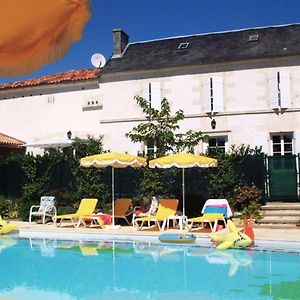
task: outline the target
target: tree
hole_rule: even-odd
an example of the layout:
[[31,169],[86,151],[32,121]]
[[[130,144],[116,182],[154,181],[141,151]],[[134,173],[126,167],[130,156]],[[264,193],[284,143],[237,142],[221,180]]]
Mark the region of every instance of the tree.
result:
[[[159,156],[166,155],[169,151],[174,153],[186,150],[193,153],[193,148],[202,140],[205,138],[201,131],[194,131],[190,130],[185,133],[180,133],[176,132],[181,128],[178,123],[186,118],[182,110],[177,111],[172,117],[170,104],[166,98],[163,98],[161,102],[161,110],[159,110],[152,108],[149,102],[140,96],[136,96],[135,99],[138,104],[146,115],[148,122],[141,123],[135,127],[130,132],[126,134],[126,137],[130,138],[132,142],[139,142],[154,143],[157,150],[154,155]],[[154,157],[149,157],[150,159]]]
[[[166,98],[163,98],[161,102],[161,110],[159,110],[152,108],[149,102],[140,96],[136,96],[135,99],[137,103],[145,114],[148,121],[139,124],[126,134],[126,137],[130,138],[132,142],[143,142],[149,145],[149,143],[153,143],[156,148],[155,153],[147,153],[148,158],[151,159],[155,156],[159,157],[170,153],[175,153],[183,151],[193,152],[194,147],[199,144],[199,141],[205,138],[201,131],[194,131],[190,130],[185,133],[177,133],[180,129],[179,122],[185,119],[184,112],[180,110],[171,115],[171,109],[170,104]],[[142,195],[149,198],[154,195],[160,197],[173,196],[171,188],[174,184],[174,179],[178,169],[170,170],[152,170],[144,167],[141,171],[141,177],[140,188]]]
[[89,136],[85,139],[75,138],[72,143],[72,147],[75,151],[75,157],[78,159],[83,158],[81,157],[97,154],[99,154],[103,152],[103,135],[101,135],[97,138],[91,137]]

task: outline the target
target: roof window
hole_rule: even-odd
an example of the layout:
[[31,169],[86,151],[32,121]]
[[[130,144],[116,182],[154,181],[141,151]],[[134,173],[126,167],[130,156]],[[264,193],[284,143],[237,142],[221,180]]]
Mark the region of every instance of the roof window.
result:
[[183,42],[185,43],[180,43],[177,49],[181,50],[182,49],[187,49],[189,47],[189,43],[187,42]]
[[259,35],[257,34],[253,35],[250,35],[248,39],[248,42],[258,41]]

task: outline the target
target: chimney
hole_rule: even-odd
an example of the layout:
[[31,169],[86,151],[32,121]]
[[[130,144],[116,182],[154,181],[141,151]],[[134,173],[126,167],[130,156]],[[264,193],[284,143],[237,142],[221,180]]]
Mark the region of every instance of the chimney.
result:
[[114,50],[113,54],[113,58],[122,57],[122,54],[124,50],[128,43],[129,37],[122,29],[113,29]]

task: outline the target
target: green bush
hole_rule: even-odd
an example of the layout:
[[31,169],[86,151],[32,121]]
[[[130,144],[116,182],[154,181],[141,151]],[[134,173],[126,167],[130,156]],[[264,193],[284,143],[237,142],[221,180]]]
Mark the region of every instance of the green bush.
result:
[[[258,147],[253,149],[249,146],[243,145],[237,147],[233,145],[228,152],[217,152],[214,156],[218,161],[218,168],[211,168],[207,171],[207,175],[209,184],[209,198],[227,198],[231,203],[235,189],[242,186],[248,186],[254,183],[262,192],[264,188],[265,171],[264,166],[264,155]],[[261,201],[262,203],[262,197],[260,197]]]
[[[40,202],[40,197],[44,195],[52,195],[56,197],[56,205],[59,211],[76,209],[76,206],[82,198],[98,198],[100,204],[105,203],[110,199],[109,194],[109,189],[104,182],[103,175],[104,170],[99,170],[95,168],[82,168],[79,164],[79,159],[84,156],[102,152],[102,137],[96,138],[89,137],[87,140],[75,139],[73,147],[74,151],[68,151],[65,153],[58,151],[35,156],[29,154],[25,155],[12,155],[2,164],[5,170],[10,170],[12,165],[15,172],[19,174],[23,177],[18,179],[18,187],[20,194],[15,204],[18,209],[18,218],[24,220],[28,220],[29,212],[31,205],[38,205]],[[8,191],[5,190],[6,194],[11,194],[14,190]],[[9,180],[13,183],[14,177],[10,176]],[[16,185],[10,184],[15,189]],[[5,214],[8,209],[4,210]]]
[[260,214],[261,202],[261,191],[254,185],[250,185],[252,186],[245,186],[239,187],[234,190],[234,194],[233,198],[231,202],[232,205],[235,210],[241,213],[241,217],[245,216],[249,218],[252,216],[255,220],[261,218]]
[[34,205],[31,203],[25,202],[25,203],[21,201],[18,201],[18,208],[19,206],[18,211],[18,219],[22,220],[23,221],[28,221],[29,217],[29,214],[31,205]]
[[0,215],[4,218],[15,218],[17,213],[17,207],[16,202],[13,201],[13,200],[3,197],[5,196],[0,195]]
[[175,196],[172,190],[175,184],[174,178],[178,169],[173,168],[171,169],[158,169],[142,168],[138,170],[140,177],[140,185],[139,183],[140,192],[139,196],[135,198],[140,201],[145,197],[151,201],[152,197],[155,196],[159,199],[169,197]]
[[[102,137],[97,139],[91,137],[85,140],[75,139],[73,146],[74,151],[46,153],[42,156],[23,155],[13,155],[0,163],[0,192],[7,199],[18,199],[8,203],[2,196],[0,207],[3,212],[4,216],[14,214],[15,209],[18,213],[18,217],[23,220],[28,220],[30,206],[39,204],[41,195],[54,195],[56,199],[59,212],[67,212],[74,211],[82,198],[98,198],[98,207],[103,211],[107,211],[111,202],[111,172],[110,168],[103,169],[79,167],[79,159],[84,156],[103,152],[102,143]],[[238,187],[250,186],[253,181],[259,189],[263,190],[265,172],[264,174],[263,154],[258,150],[243,145],[239,147],[232,147],[228,153],[215,153],[218,163],[218,168],[196,168],[185,170],[185,180],[186,208],[189,216],[197,215],[207,198],[226,198],[234,206],[234,192]],[[132,197],[137,204],[142,201],[144,197],[151,199],[152,195],[159,198],[168,197],[175,197],[182,200],[182,170],[177,168],[163,169],[153,169],[145,168],[135,169],[128,168],[115,170],[115,197]],[[240,208],[234,208],[249,214],[249,212],[256,211],[259,204],[252,202]]]

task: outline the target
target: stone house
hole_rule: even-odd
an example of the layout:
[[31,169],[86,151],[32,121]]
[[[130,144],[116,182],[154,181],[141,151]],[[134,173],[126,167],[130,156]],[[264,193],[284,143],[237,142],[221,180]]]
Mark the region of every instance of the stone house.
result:
[[[152,145],[131,143],[125,136],[136,124],[148,121],[134,100],[134,96],[139,95],[150,101],[153,107],[158,108],[163,97],[168,99],[174,112],[182,108],[186,116],[181,125],[182,130],[200,130],[210,137],[196,148],[196,152],[205,153],[210,148],[229,149],[230,145],[239,145],[243,144],[262,147],[263,151],[271,157],[283,157],[297,155],[300,150],[300,24],[284,25],[177,37],[130,43],[128,35],[121,29],[113,30],[114,53],[102,69],[72,71],[15,83],[0,85],[0,131],[28,143],[39,139],[62,138],[71,130],[73,137],[99,136],[104,135],[104,147],[113,151],[128,152],[132,154],[145,150]],[[293,181],[297,176],[298,162],[295,156],[293,171]]]

